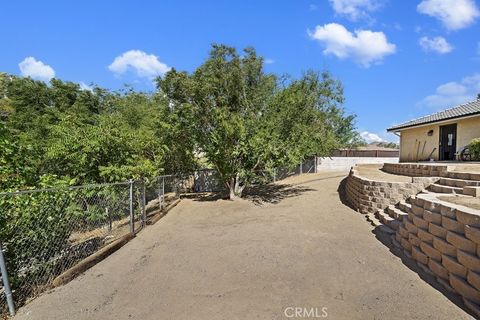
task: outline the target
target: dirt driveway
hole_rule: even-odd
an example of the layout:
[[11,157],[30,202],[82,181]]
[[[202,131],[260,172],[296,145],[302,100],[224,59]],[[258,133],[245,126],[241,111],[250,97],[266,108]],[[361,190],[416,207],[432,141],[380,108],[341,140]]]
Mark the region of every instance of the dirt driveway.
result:
[[290,185],[274,185],[262,193],[250,196],[248,200],[233,202],[222,200],[213,201],[185,199],[161,221],[141,233],[123,248],[70,283],[38,298],[21,309],[15,319],[139,319],[295,319],[295,307],[307,309],[303,316],[318,317],[328,315],[326,319],[471,319],[469,315],[410,269],[379,240],[361,214],[355,212],[341,203],[336,189],[345,174],[325,174],[307,175],[289,180]]

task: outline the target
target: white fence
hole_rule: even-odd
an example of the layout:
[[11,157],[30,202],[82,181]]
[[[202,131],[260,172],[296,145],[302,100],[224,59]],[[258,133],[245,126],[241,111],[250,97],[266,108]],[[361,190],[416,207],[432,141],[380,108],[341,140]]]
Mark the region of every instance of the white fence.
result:
[[396,157],[380,158],[374,157],[317,157],[317,171],[341,171],[350,170],[351,167],[357,164],[370,164],[393,163],[398,163],[400,158]]

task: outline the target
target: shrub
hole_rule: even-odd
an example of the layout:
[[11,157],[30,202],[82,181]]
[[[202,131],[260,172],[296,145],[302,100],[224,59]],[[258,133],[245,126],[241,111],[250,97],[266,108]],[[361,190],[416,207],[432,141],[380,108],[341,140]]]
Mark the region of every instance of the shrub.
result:
[[469,146],[469,150],[471,154],[473,159],[478,160],[480,159],[480,138],[476,138],[472,140]]

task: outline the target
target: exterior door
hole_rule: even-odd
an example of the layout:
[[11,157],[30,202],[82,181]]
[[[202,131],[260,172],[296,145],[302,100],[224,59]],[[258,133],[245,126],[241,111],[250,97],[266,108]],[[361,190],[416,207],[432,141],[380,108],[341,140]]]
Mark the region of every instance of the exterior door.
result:
[[445,161],[451,160],[455,160],[456,147],[457,135],[457,124],[451,124],[453,125],[440,126],[440,142],[439,151],[440,149],[439,159]]

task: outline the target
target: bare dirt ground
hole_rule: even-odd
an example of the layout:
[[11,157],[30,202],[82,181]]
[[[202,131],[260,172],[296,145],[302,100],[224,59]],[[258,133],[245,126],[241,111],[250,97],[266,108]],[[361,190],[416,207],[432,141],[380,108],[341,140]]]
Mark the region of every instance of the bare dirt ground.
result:
[[377,181],[390,182],[412,182],[412,178],[408,176],[400,175],[393,174],[382,171],[383,164],[362,164],[356,166],[357,171],[362,177],[373,180]]
[[480,210],[480,198],[471,197],[459,196],[441,196],[437,199],[449,202],[467,207],[478,210]]
[[15,319],[116,319],[287,319],[293,307],[317,308],[319,315],[324,315],[322,307],[331,319],[471,319],[466,313],[443,293],[425,281],[386,246],[386,240],[365,221],[363,216],[341,203],[337,189],[346,173],[327,173],[295,177],[282,183],[251,191],[245,200],[234,202],[206,197],[202,199],[185,199],[165,217],[156,224],[146,229],[128,244],[72,282],[38,298],[20,309]]

